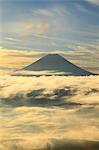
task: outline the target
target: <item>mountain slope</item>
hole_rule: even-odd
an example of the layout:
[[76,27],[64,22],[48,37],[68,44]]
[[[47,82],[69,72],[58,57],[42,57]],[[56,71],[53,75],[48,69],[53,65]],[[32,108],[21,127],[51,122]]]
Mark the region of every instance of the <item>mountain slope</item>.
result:
[[49,54],[45,56],[33,63],[28,66],[25,67],[21,70],[34,71],[46,71],[59,72],[57,73],[63,72],[63,74],[70,75],[89,75],[93,74],[73,64],[61,56],[57,54]]

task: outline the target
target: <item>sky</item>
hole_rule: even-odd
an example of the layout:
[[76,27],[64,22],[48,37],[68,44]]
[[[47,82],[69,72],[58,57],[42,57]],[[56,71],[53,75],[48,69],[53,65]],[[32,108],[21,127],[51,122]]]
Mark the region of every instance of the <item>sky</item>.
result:
[[11,66],[10,69],[14,69],[13,65],[21,64],[17,67],[25,66],[24,65],[29,63],[37,59],[43,55],[47,53],[58,52],[74,63],[90,70],[94,72],[99,72],[98,60],[99,58],[99,44],[98,46],[99,38],[99,0],[0,0],[0,5],[1,9],[0,14],[0,56],[0,61],[2,64],[0,67],[4,71],[9,69],[9,65]]

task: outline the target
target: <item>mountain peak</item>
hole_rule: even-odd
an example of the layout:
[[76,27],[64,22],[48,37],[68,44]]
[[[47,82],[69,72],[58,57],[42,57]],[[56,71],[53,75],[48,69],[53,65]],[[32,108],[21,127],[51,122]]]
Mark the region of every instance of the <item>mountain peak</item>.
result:
[[43,72],[47,71],[50,72],[48,71],[53,72],[58,72],[60,74],[62,71],[64,75],[72,75],[77,76],[84,75],[88,75],[93,74],[79,67],[74,64],[73,64],[60,55],[55,53],[50,53],[52,54],[47,54],[47,55],[41,58],[35,62],[27,66],[20,70],[31,71],[39,72],[43,71]]
[[46,57],[49,56],[56,56],[54,57],[61,56],[59,54],[55,53],[50,53],[52,54],[47,54]]
[[47,57],[51,59],[55,57],[55,58],[59,58],[63,59],[64,58],[60,55],[56,53],[50,53],[52,54],[48,54],[41,58],[41,59]]
[[58,54],[55,53],[51,54],[53,53],[49,54],[41,58],[35,62],[34,62],[31,64],[21,69],[15,74],[13,75],[24,76],[38,76],[47,75],[45,76],[54,75],[59,75],[63,76],[61,75],[68,76],[83,76],[94,75],[94,74],[87,71],[79,67],[67,60],[62,56]]
[[56,56],[60,54],[54,53],[49,53],[51,54],[47,54],[46,57],[48,55],[52,56],[50,55],[55,55],[53,56],[57,55]]

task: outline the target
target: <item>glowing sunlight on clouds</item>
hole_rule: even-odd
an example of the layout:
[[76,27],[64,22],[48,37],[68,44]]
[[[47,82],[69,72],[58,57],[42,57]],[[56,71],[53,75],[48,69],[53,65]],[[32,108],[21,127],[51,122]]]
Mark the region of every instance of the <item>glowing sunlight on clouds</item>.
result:
[[27,150],[49,150],[49,148],[53,150],[67,148],[79,150],[83,146],[84,149],[90,148],[90,150],[93,150],[94,147],[99,146],[99,132],[98,128],[99,124],[99,76],[81,77],[37,77],[31,77],[1,76],[0,79],[0,121],[1,125],[0,130],[0,146],[1,150],[4,150],[7,146],[7,150],[16,149],[21,150],[19,149],[25,150],[27,146]]

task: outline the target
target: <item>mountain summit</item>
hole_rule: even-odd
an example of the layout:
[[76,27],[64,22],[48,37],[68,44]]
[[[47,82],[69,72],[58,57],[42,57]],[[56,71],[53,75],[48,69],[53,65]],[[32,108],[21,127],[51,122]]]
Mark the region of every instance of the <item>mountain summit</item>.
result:
[[26,71],[31,73],[28,74],[34,73],[32,74],[35,75],[35,74],[38,75],[66,75],[79,76],[83,76],[81,75],[85,76],[93,74],[73,64],[60,55],[58,54],[49,54],[41,58],[35,62],[23,68],[18,72],[18,75],[21,73],[19,73],[20,71],[22,72],[23,70],[24,74],[23,72],[23,76]]

